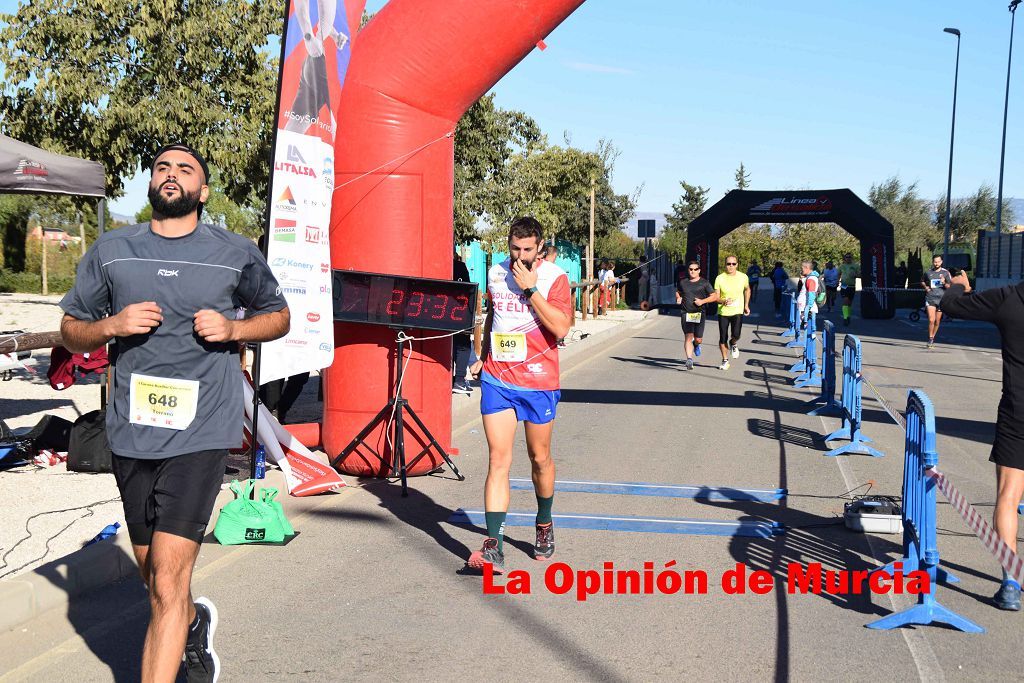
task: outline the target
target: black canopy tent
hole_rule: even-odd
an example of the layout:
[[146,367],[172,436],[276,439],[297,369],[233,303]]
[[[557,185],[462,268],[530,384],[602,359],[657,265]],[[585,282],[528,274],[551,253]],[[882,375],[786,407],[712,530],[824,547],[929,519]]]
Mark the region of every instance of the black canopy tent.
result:
[[706,276],[713,281],[718,272],[719,238],[746,223],[836,223],[860,241],[861,287],[868,289],[860,299],[862,316],[866,318],[892,318],[895,312],[894,297],[887,290],[894,278],[894,230],[892,224],[848,189],[794,191],[756,191],[734,190],[691,222],[687,235],[687,258],[697,260]]
[[41,194],[56,194],[93,197],[99,198],[97,211],[99,233],[103,233],[105,220],[105,171],[100,163],[52,153],[0,134],[0,193]]

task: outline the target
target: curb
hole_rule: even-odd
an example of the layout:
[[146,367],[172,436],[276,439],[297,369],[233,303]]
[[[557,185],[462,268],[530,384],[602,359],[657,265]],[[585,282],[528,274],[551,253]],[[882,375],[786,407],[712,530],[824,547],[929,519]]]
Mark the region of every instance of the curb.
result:
[[137,571],[133,557],[133,552],[127,531],[116,535],[114,539],[101,541],[39,567],[23,575],[0,581],[0,632],[13,630],[46,612],[59,607],[66,607],[73,597],[116,581]]

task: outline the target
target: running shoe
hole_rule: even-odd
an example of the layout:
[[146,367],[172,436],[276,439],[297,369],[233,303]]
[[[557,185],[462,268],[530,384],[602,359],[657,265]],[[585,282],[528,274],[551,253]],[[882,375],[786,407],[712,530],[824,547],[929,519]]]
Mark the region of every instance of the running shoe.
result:
[[204,597],[199,597],[194,604],[200,622],[197,627],[189,632],[185,648],[185,663],[186,679],[188,683],[216,683],[219,677],[220,669],[220,661],[213,647],[213,640],[218,622],[218,612],[212,601]]
[[701,345],[699,344],[695,344],[694,347],[694,354],[697,358],[701,356]]
[[536,540],[534,548],[534,559],[542,561],[550,559],[554,555],[555,546],[554,541],[553,522],[545,524],[536,524]]
[[729,370],[730,366],[730,364],[728,360],[723,360],[723,361],[719,367],[718,365],[718,369],[725,371],[725,370]]
[[1003,581],[1000,588],[993,597],[994,604],[999,609],[1011,611],[1021,611],[1021,588],[1014,580],[1008,580]]
[[473,552],[467,562],[467,566],[473,569],[482,571],[486,564],[491,564],[495,574],[504,574],[504,555],[498,548],[498,543],[497,539],[491,538],[486,538],[480,551]]
[[453,384],[452,393],[457,394],[471,395],[472,391],[471,387],[465,382],[457,382]]
[[927,345],[927,349],[933,349],[934,347],[934,341],[930,339]]
[[740,351],[738,345],[732,345],[731,348],[731,357],[735,359],[735,358],[739,358],[740,354]]
[[686,361],[686,366],[685,366],[687,370],[693,370],[694,368],[694,363],[693,359],[688,358]]

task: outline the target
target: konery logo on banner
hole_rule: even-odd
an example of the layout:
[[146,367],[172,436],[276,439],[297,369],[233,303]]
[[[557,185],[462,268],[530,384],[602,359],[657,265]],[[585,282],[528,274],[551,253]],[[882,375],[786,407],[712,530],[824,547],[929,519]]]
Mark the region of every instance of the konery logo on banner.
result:
[[277,257],[271,262],[272,267],[284,267],[297,268],[306,271],[312,271],[314,267],[313,264],[306,262],[284,257]]

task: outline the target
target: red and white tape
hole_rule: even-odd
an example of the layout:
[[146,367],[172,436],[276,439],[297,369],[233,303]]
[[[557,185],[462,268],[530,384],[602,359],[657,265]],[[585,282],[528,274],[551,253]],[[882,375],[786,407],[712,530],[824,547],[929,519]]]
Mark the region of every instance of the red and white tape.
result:
[[999,538],[995,531],[988,523],[955,487],[943,473],[935,469],[925,470],[925,475],[935,480],[939,489],[958,512],[968,526],[977,536],[985,547],[998,560],[1001,565],[1019,584],[1024,585],[1024,561],[1003,541]]

